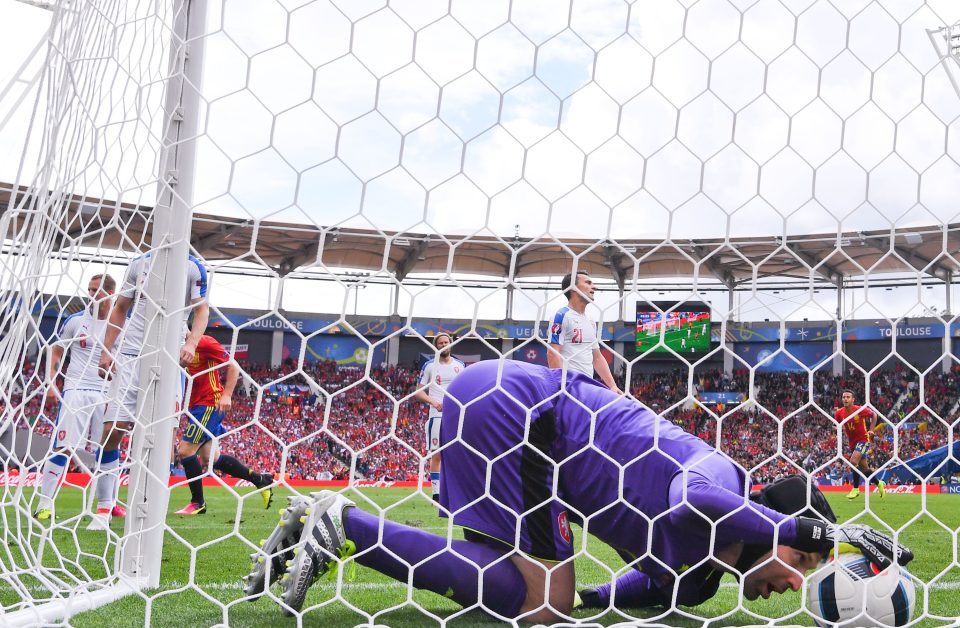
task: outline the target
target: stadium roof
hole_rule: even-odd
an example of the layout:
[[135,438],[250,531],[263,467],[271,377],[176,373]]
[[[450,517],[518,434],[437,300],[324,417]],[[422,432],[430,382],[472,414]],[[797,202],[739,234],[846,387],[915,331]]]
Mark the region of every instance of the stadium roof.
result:
[[[632,239],[600,240],[549,236],[501,238],[487,231],[466,235],[385,232],[372,229],[343,228],[194,214],[191,244],[207,261],[234,260],[265,264],[281,275],[320,266],[390,273],[401,280],[411,273],[448,273],[518,278],[557,276],[570,272],[574,263],[597,277],[610,276],[620,285],[637,280],[676,277],[712,277],[730,288],[768,277],[824,280],[838,286],[842,280],[870,274],[921,273],[949,283],[960,268],[960,223],[880,230],[799,235],[700,239]],[[75,239],[79,245],[133,251],[148,237],[152,208],[72,196],[69,215],[58,227],[60,240]],[[8,210],[12,188],[9,184],[0,184],[0,213]],[[18,206],[26,206],[30,197],[16,199]]]

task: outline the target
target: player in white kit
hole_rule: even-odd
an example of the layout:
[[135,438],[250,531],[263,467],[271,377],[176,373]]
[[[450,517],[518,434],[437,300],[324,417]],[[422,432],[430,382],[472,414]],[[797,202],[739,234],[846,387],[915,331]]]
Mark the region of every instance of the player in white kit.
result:
[[[148,253],[131,261],[110,315],[99,365],[100,376],[112,380],[104,422],[103,444],[101,450],[97,482],[98,508],[88,529],[107,529],[118,495],[120,446],[124,436],[129,433],[137,417],[137,401],[139,393],[140,357],[147,323],[146,316],[147,298],[143,295],[152,266],[153,255]],[[206,329],[209,315],[207,270],[197,258],[190,254],[187,266],[187,282],[184,305],[190,309],[184,315],[184,328],[191,309],[194,317],[179,355],[181,365],[192,361],[199,341]],[[179,411],[180,398],[174,400],[171,415]]]
[[440,456],[437,451],[440,440],[440,427],[445,391],[449,385],[465,368],[464,363],[451,355],[451,338],[448,334],[441,332],[433,340],[439,356],[428,360],[423,367],[419,383],[424,387],[417,391],[415,398],[429,406],[428,419],[426,426],[427,452],[432,455],[430,462],[431,494],[434,501],[439,503],[440,476],[441,478]]
[[[71,456],[89,443],[99,443],[103,425],[103,416],[108,384],[98,375],[98,365],[112,297],[116,286],[115,280],[109,275],[96,275],[90,279],[87,290],[92,302],[81,311],[67,317],[63,322],[50,348],[47,364],[47,387],[44,404],[49,407],[59,399],[60,403],[51,454],[44,463],[42,470],[39,504],[34,516],[41,521],[51,520],[58,487]],[[65,354],[70,358],[64,377],[63,393],[58,392],[56,380],[61,370],[61,363]]]
[[575,287],[571,274],[564,275],[561,284],[561,289],[568,299],[568,304],[557,311],[550,329],[550,347],[547,352],[547,360],[549,368],[567,368],[593,378],[595,369],[603,382],[613,391],[622,394],[613,377],[608,364],[600,350],[597,326],[585,313],[586,306],[593,301],[595,290],[592,280],[587,271],[577,271]]

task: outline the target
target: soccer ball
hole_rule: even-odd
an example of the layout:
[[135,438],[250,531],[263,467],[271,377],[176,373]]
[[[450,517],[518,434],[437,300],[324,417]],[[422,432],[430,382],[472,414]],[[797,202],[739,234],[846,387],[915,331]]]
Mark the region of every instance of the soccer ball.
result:
[[881,572],[858,551],[841,553],[824,560],[807,581],[807,609],[820,626],[833,626],[846,628],[882,626],[905,626],[912,617],[915,605],[915,588],[911,577],[904,567],[892,566]]

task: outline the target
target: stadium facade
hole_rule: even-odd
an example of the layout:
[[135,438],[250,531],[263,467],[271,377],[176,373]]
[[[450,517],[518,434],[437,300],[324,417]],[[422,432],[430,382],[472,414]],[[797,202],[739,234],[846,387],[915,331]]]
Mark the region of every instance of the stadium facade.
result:
[[[289,313],[278,315],[263,311],[221,309],[211,317],[211,334],[227,347],[233,346],[238,359],[276,366],[303,353],[305,362],[327,359],[348,366],[364,366],[368,360],[374,365],[416,365],[423,353],[432,353],[431,337],[442,331],[458,337],[456,353],[470,362],[504,355],[523,361],[546,365],[546,322],[477,321],[476,325],[468,320],[383,318],[359,316],[343,319],[331,314]],[[690,362],[668,353],[647,353],[640,360],[634,342],[635,326],[621,321],[601,325],[606,355],[617,373],[630,361],[634,372],[661,371],[699,361],[701,367],[729,370],[757,366],[760,372],[804,371],[808,369],[843,369],[844,360],[868,372],[879,365],[882,370],[900,362],[923,372],[936,365],[950,366],[944,355],[960,359],[960,322],[945,323],[937,318],[905,319],[894,327],[886,320],[847,320],[839,327],[833,321],[765,322],[728,324],[722,341],[727,349],[689,358]],[[48,338],[71,307],[62,312],[47,309],[39,319],[41,337]],[[711,331],[711,349],[720,348],[722,327],[715,323]]]

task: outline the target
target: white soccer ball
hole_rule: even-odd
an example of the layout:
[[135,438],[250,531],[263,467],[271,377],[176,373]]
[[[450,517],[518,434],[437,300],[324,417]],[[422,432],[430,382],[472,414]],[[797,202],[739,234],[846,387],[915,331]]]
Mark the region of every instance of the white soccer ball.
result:
[[844,628],[887,626],[904,626],[911,620],[915,606],[915,589],[912,578],[905,568],[896,566],[880,571],[858,552],[847,552],[824,560],[807,581],[807,608],[819,625]]

